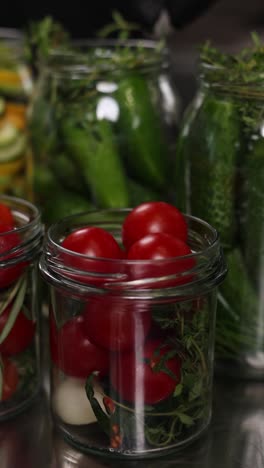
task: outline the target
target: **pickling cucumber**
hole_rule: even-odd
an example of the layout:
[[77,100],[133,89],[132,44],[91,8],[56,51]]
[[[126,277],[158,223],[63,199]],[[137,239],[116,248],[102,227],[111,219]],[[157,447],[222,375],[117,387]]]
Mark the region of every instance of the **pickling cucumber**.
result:
[[[193,120],[188,133],[180,148],[183,155],[187,155],[189,160],[188,169],[188,177],[190,209],[192,214],[205,220],[218,230],[222,244],[226,248],[232,247],[235,241],[236,227],[236,214],[235,210],[237,166],[239,154],[240,130],[239,120],[236,108],[232,101],[215,96],[207,95]],[[187,151],[183,150],[184,141],[187,146]],[[175,158],[180,158],[181,154],[177,154]]]
[[243,169],[246,181],[245,188],[245,201],[243,204],[241,212],[241,229],[240,229],[245,259],[250,276],[253,280],[256,287],[262,289],[263,279],[264,253],[264,140],[261,136],[257,141],[250,145],[250,148],[244,159]]

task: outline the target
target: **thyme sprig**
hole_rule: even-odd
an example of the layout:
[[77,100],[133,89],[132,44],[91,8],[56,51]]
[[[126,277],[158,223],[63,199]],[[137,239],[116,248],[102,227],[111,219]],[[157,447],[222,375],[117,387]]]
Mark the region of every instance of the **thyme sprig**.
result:
[[252,46],[243,49],[239,52],[235,54],[225,53],[212,46],[210,41],[207,41],[200,49],[200,57],[201,63],[209,66],[208,71],[208,77],[212,76],[216,80],[224,80],[226,82],[236,84],[245,84],[264,85],[264,45],[256,33],[252,33]]
[[215,47],[208,41],[200,48],[201,78],[207,86],[211,87],[213,91],[227,96],[231,96],[243,123],[243,130],[246,135],[253,132],[258,132],[259,128],[263,121],[264,115],[262,101],[264,97],[264,44],[256,33],[251,33],[252,44],[235,54],[225,53]]

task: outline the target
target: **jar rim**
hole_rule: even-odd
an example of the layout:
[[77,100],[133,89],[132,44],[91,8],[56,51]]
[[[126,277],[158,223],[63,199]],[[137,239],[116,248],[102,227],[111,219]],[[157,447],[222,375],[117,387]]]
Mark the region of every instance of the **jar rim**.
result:
[[[82,76],[88,73],[98,71],[103,73],[108,72],[119,72],[128,68],[133,69],[147,69],[159,66],[167,67],[167,59],[168,51],[167,46],[159,47],[160,41],[149,39],[129,39],[125,40],[113,39],[88,38],[86,39],[78,39],[72,40],[69,47],[58,46],[51,49],[48,55],[41,64],[42,68],[48,72],[60,76],[66,74],[74,74],[74,77]],[[128,58],[122,62],[115,53],[118,49],[119,46],[123,51],[126,47],[131,51],[138,49],[138,54],[133,56],[133,62]],[[149,58],[146,60],[146,50],[149,54]],[[139,54],[144,49],[144,55]]]
[[[14,205],[16,205],[16,208],[22,210],[26,208],[31,215],[30,218],[28,214],[28,222],[20,226],[15,227],[16,233],[21,233],[29,229],[37,223],[40,222],[41,215],[39,210],[36,205],[27,200],[17,197],[9,195],[4,195],[0,195],[0,203],[6,203],[10,208]],[[14,230],[12,229],[11,231],[7,231],[3,233],[0,233],[0,237],[1,236],[7,235]]]
[[[211,232],[214,237],[212,243],[202,251],[197,252],[183,256],[173,257],[170,259],[175,261],[176,259],[181,260],[187,258],[194,258],[201,254],[209,254],[215,247],[219,241],[219,234],[217,230],[206,221],[192,215],[184,215],[187,221],[189,220],[193,220],[198,222],[205,227]],[[75,256],[94,260],[94,257],[89,256],[75,252],[69,250],[63,247],[52,239],[52,236],[57,228],[65,223],[75,219],[77,215],[74,214],[66,217],[59,221],[51,225],[48,229],[47,233],[47,237],[49,241],[54,247],[59,248],[63,252],[71,253]],[[138,264],[159,264],[166,263],[169,259],[145,260],[136,260],[118,259],[114,259],[102,257],[95,257],[99,260],[111,263],[123,263],[127,264],[135,262]],[[115,210],[109,209],[102,210],[96,209],[85,212],[80,214],[80,216],[92,213],[96,216],[96,213],[101,214],[107,214],[111,215],[111,213],[115,212],[127,214],[132,210],[125,208]]]
[[7,195],[0,195],[0,202],[6,204],[11,210],[14,216],[20,223],[11,229],[0,233],[0,239],[9,238],[7,237],[14,234],[18,236],[19,242],[7,251],[5,250],[0,252],[0,269],[14,265],[23,261],[27,261],[36,257],[39,253],[42,245],[43,231],[43,226],[41,222],[40,212],[37,207],[30,202],[24,199]]
[[[176,295],[182,294],[182,290],[188,290],[194,286],[193,278],[187,281],[183,280],[196,275],[197,285],[201,288],[201,284],[207,282],[210,289],[218,284],[226,274],[226,268],[223,261],[218,232],[205,221],[190,215],[185,215],[187,221],[207,230],[207,234],[202,240],[208,244],[204,248],[187,255],[157,260],[134,260],[93,257],[71,251],[61,246],[62,239],[75,229],[90,226],[103,227],[95,220],[98,215],[102,216],[114,214],[124,219],[131,209],[105,210],[91,210],[87,212],[69,216],[50,226],[48,230],[40,263],[40,271],[49,282],[55,281],[61,286],[64,281],[65,287],[73,286],[70,272],[77,271],[79,276],[83,272],[84,278],[93,276],[104,280],[102,287],[95,286],[95,290],[111,290],[126,293],[130,290],[134,294],[142,296],[148,290],[154,291],[152,286],[155,282],[155,296],[163,295],[165,291],[171,290],[171,294],[175,296],[175,288],[179,288]],[[175,270],[167,276],[159,272],[159,276],[131,278],[128,272],[132,267],[145,268],[150,267],[163,268],[173,267],[188,261],[188,267],[181,271]],[[74,270],[70,264],[77,259],[87,262],[85,268],[89,265],[90,269],[79,268]],[[166,282],[177,278],[182,280],[182,284],[166,287]],[[80,219],[90,215],[96,217],[89,223],[81,224]],[[93,270],[95,263],[101,266],[100,272]],[[193,237],[192,242],[201,242],[202,237],[198,238]],[[66,229],[74,220],[78,222],[75,226],[71,225],[71,229]],[[194,236],[194,230],[189,230],[190,236]],[[62,260],[63,256],[67,256],[67,263]],[[119,235],[122,229],[119,221]],[[93,288],[93,284],[89,283],[89,289]],[[195,235],[199,234],[197,227]],[[86,285],[83,290],[88,290]],[[109,275],[109,266],[111,271]],[[112,234],[114,229],[112,226]]]
[[206,86],[210,88],[221,90],[222,89],[226,92],[230,92],[236,94],[241,94],[245,95],[245,93],[250,97],[264,97],[264,93],[263,89],[264,83],[264,73],[254,72],[248,72],[246,81],[242,79],[241,75],[237,74],[230,78],[230,74],[228,70],[228,65],[220,65],[209,63],[205,61],[200,61],[200,70],[199,77],[202,82]]

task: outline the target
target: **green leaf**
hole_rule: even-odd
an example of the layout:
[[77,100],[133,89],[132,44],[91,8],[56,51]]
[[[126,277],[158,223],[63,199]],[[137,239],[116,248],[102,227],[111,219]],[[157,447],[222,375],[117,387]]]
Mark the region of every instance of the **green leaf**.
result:
[[23,277],[20,277],[18,281],[16,282],[12,288],[8,290],[8,293],[6,298],[1,302],[0,303],[0,315],[4,312],[8,305],[12,302],[20,287],[23,280]]
[[177,384],[173,394],[174,397],[177,397],[181,395],[183,390],[183,386],[182,384],[178,384],[178,386]]
[[177,412],[177,415],[182,423],[187,426],[192,426],[194,423],[194,421],[192,417],[188,415],[183,413]]
[[8,318],[2,331],[0,335],[0,343],[1,345],[10,332],[22,307],[23,305],[24,300],[26,292],[27,284],[27,280],[26,276],[23,276],[20,287],[15,300],[14,301],[13,305]]
[[189,397],[189,401],[192,401],[200,397],[203,391],[203,381],[201,378],[197,380],[196,381],[190,392]]

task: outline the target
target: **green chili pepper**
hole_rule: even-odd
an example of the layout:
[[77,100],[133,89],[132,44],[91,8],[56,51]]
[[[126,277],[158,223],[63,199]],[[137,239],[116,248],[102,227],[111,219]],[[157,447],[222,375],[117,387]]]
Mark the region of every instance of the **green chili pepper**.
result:
[[89,188],[85,182],[82,173],[79,171],[77,166],[72,159],[71,159],[64,153],[59,153],[54,155],[50,162],[50,166],[57,180],[59,181],[63,188],[74,191],[83,195],[89,196]]
[[155,189],[163,189],[167,187],[168,183],[168,148],[162,133],[161,123],[156,110],[152,103],[150,90],[144,77],[139,75],[134,72],[120,80],[120,84],[116,93],[116,98],[119,104],[120,110],[120,114],[117,126],[123,142],[123,150],[128,168],[132,175],[140,181],[147,184]]
[[61,131],[65,149],[79,168],[87,184],[90,188],[95,204],[100,207],[108,208],[129,206],[129,197],[125,175],[114,140],[111,124],[107,120],[102,120],[85,127],[78,126],[75,121],[65,117],[61,123]]

